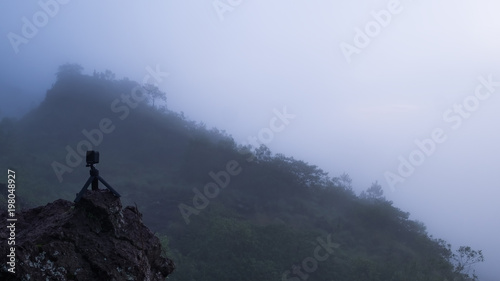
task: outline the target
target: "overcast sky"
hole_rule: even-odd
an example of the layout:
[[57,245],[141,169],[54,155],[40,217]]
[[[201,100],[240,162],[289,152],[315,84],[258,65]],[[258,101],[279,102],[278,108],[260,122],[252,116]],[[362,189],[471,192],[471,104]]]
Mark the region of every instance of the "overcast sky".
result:
[[[0,117],[19,115],[38,105],[54,81],[57,67],[65,62],[75,62],[84,66],[86,74],[111,69],[119,78],[126,77],[140,82],[151,69],[170,74],[158,86],[167,93],[167,107],[175,111],[183,111],[187,117],[227,131],[239,143],[247,142],[248,137],[255,136],[277,153],[283,153],[319,166],[334,176],[347,172],[352,178],[356,192],[367,189],[374,180],[381,183],[388,199],[426,224],[430,233],[451,243],[455,246],[468,245],[484,251],[486,262],[478,267],[482,280],[493,281],[500,273],[497,265],[500,260],[500,232],[498,215],[500,138],[498,131],[500,96],[500,58],[500,3],[494,0],[376,1],[277,0],[164,1],[99,1],[60,0],[21,1],[7,0],[0,3],[0,53],[2,72],[0,79]],[[287,127],[269,136],[270,122],[277,111],[289,116]]]

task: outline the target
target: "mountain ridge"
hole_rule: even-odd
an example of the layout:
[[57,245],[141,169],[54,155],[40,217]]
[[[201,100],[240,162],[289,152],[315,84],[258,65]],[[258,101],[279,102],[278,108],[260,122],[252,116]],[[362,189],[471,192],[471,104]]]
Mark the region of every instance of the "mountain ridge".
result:
[[[103,119],[108,118],[115,129],[104,134],[100,143],[91,147],[101,151],[100,173],[121,193],[124,202],[137,204],[144,214],[145,224],[160,235],[165,249],[178,265],[176,273],[170,276],[174,280],[280,280],[299,280],[306,275],[284,274],[311,255],[315,241],[330,235],[332,241],[340,245],[337,251],[308,274],[318,280],[437,280],[475,280],[471,273],[459,270],[450,245],[428,234],[423,223],[409,219],[409,213],[399,210],[384,198],[379,184],[375,183],[359,197],[353,192],[349,175],[331,177],[318,167],[282,154],[273,154],[266,146],[252,147],[239,145],[229,135],[217,129],[208,129],[202,124],[187,120],[183,115],[154,105],[149,91],[160,91],[126,79],[119,80],[100,75],[89,76],[72,72],[59,77],[40,106],[18,121],[4,119],[0,123],[0,147],[10,147],[0,164],[16,168],[25,176],[21,177],[19,195],[27,206],[36,206],[58,198],[72,199],[89,175],[83,164],[67,165],[68,146],[82,157],[83,149],[78,153],[78,144],[86,140],[93,143],[82,131],[95,132]],[[138,87],[143,87],[145,97],[122,121],[111,105]],[[60,183],[53,167],[54,161],[71,168]],[[228,183],[224,185],[224,176],[216,176],[233,171]],[[190,213],[188,225],[182,211]],[[230,161],[239,163],[228,168]]]

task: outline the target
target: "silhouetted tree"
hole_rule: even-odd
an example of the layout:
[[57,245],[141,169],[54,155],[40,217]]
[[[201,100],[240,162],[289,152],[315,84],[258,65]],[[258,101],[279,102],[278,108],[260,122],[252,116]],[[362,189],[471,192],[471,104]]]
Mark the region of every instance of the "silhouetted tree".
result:
[[334,184],[338,185],[345,190],[350,191],[352,190],[352,180],[348,174],[344,172],[344,173],[339,176],[340,177],[335,177],[331,180],[335,183]]
[[67,64],[60,65],[56,74],[57,80],[61,80],[67,78],[76,77],[82,74],[83,68],[81,65],[74,63],[65,63]]
[[[453,254],[452,259],[455,264],[455,272],[462,275],[467,278],[474,280],[479,280],[475,273],[475,270],[471,267],[475,264],[484,261],[484,257],[481,250],[478,251],[474,250],[469,246],[460,246],[456,254]],[[472,269],[472,276],[469,275]]]
[[267,146],[263,145],[259,146],[261,147],[255,149],[255,155],[258,161],[269,161],[271,158],[272,154],[270,150]]
[[382,186],[377,181],[373,183],[372,183],[371,187],[361,193],[360,196],[363,199],[384,199]]
[[116,75],[110,70],[106,69],[105,72],[96,72],[94,69],[93,76],[94,78],[106,80],[111,81],[115,79]]
[[[475,271],[472,267],[475,264],[484,261],[484,257],[481,250],[478,251],[474,250],[469,246],[460,246],[458,250],[454,254],[450,246],[452,245],[441,239],[436,239],[438,240],[433,240],[437,243],[438,247],[435,248],[439,250],[440,255],[447,260],[454,266],[453,273],[456,278],[452,280],[474,281],[478,280],[478,276],[476,276]],[[472,269],[472,277],[470,273]]]
[[143,86],[144,89],[149,98],[151,99],[153,107],[155,106],[155,101],[158,99],[164,102],[166,102],[167,98],[166,97],[166,93],[162,92],[157,86],[148,83]]

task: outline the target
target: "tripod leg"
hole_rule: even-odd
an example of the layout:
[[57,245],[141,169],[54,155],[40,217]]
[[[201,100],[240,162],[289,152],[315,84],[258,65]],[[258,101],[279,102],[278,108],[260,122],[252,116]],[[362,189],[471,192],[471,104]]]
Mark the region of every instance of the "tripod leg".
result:
[[90,184],[94,179],[96,177],[90,176],[86,183],[84,185],[80,192],[78,193],[76,199],[74,201],[75,203],[79,201],[84,194]]
[[92,181],[92,190],[94,191],[99,190],[98,185],[98,177],[95,177],[95,175]]
[[120,197],[122,196],[110,186],[102,177],[98,176],[99,181],[101,181],[115,196]]

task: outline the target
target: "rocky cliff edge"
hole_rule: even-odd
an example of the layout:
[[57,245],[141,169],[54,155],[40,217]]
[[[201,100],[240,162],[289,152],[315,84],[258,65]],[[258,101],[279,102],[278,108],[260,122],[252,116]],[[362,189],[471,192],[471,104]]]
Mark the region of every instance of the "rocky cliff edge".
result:
[[[15,232],[15,268],[14,273],[7,271],[11,267],[4,261],[0,266],[0,280],[129,280],[163,280],[176,269],[173,261],[161,255],[161,242],[142,222],[140,212],[134,207],[122,207],[120,200],[107,190],[89,191],[76,203],[60,199],[44,206],[16,213]],[[9,232],[5,224],[0,233],[0,252],[5,259],[12,246],[7,243]],[[7,212],[0,214],[0,226],[7,223]]]

